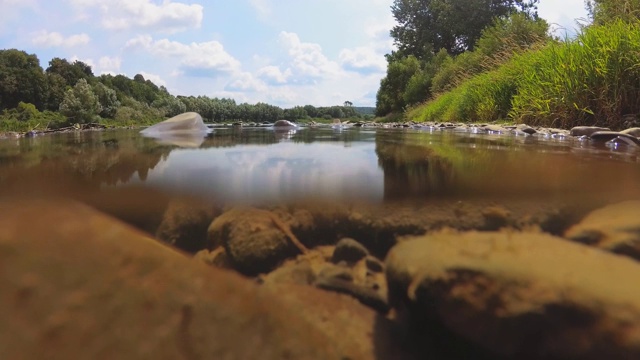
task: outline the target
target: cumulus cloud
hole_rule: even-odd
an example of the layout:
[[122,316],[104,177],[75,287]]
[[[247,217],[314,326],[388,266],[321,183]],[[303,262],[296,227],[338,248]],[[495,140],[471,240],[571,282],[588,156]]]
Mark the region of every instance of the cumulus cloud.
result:
[[165,0],[159,5],[150,0],[70,0],[71,4],[75,6],[77,12],[82,13],[84,18],[90,18],[85,12],[94,11],[100,12],[100,22],[103,27],[110,30],[145,29],[156,30],[169,33],[173,33],[191,28],[200,28],[203,17],[203,6],[198,4],[187,4]]
[[134,50],[144,50],[155,56],[162,57],[175,57],[180,59],[180,69],[183,74],[195,76],[213,76],[223,73],[233,73],[239,71],[240,67],[239,61],[226,52],[222,44],[217,41],[185,44],[180,42],[163,39],[154,41],[150,36],[140,36],[126,42],[125,49]]
[[167,86],[167,83],[158,75],[150,73],[144,71],[140,71],[139,74],[143,76],[145,80],[149,80],[158,86]]
[[106,73],[116,74],[120,72],[120,69],[122,61],[119,57],[114,57],[102,56],[98,61],[97,66],[97,70],[99,70],[101,74]]
[[250,92],[265,91],[267,90],[267,86],[262,82],[254,77],[250,73],[244,72],[235,76],[233,80],[226,85],[224,89],[228,91]]
[[292,75],[291,69],[287,68],[284,72],[279,67],[270,65],[260,68],[257,72],[257,76],[261,79],[267,83],[271,85],[278,85],[285,84]]
[[90,41],[89,35],[83,33],[71,35],[66,37],[60,33],[56,32],[50,32],[43,30],[32,35],[32,43],[37,46],[44,47],[72,47],[84,45],[88,44]]
[[279,34],[279,41],[286,49],[291,59],[291,67],[294,79],[293,80],[299,82],[312,82],[318,79],[339,75],[342,71],[336,62],[330,61],[323,53],[320,44],[302,42],[297,34],[284,31]]
[[345,69],[351,71],[363,74],[381,73],[385,71],[387,63],[382,54],[378,53],[371,47],[360,47],[353,49],[344,49],[341,51],[339,56],[340,62]]

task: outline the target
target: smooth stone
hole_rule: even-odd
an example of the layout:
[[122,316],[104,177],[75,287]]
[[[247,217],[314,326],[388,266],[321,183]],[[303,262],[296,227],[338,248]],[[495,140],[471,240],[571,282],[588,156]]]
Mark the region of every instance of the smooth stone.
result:
[[289,236],[283,230],[282,226],[287,226],[272,212],[260,209],[247,207],[235,207],[216,218],[208,228],[209,248],[224,247],[235,269],[244,274],[252,276],[271,271],[284,260],[295,256],[299,251],[293,245]]
[[207,230],[212,221],[220,212],[211,205],[208,205],[192,199],[174,199],[170,203],[166,210],[161,223],[156,232],[156,238],[182,250],[193,253],[207,248]]
[[277,120],[273,125],[273,127],[280,128],[284,128],[288,127],[297,128],[298,126],[294,123],[287,120]]
[[591,134],[590,138],[595,141],[605,141],[603,142],[609,141],[618,137],[623,137],[632,140],[635,144],[640,144],[640,139],[634,136],[626,134],[620,132],[606,131],[598,131]]
[[640,127],[632,127],[634,128],[629,128],[621,131],[622,134],[630,135],[636,137],[640,137]]
[[600,131],[610,131],[610,128],[599,127],[589,126],[577,126],[570,129],[570,135],[573,136],[584,136],[582,135],[590,136],[594,133]]
[[[388,323],[379,322],[377,313],[349,299],[339,298],[315,289],[289,289],[285,295],[259,286],[252,281],[232,272],[216,269],[196,261],[135,229],[79,203],[56,200],[5,199],[0,204],[0,326],[0,352],[2,359],[205,359],[339,359],[343,358],[370,359],[379,349],[377,342],[382,342],[391,351]],[[336,328],[342,328],[350,337],[344,337]],[[333,310],[332,316],[319,319]],[[345,321],[347,315],[354,326]],[[304,301],[295,300],[304,296]]]
[[636,286],[640,278],[640,264],[630,259],[542,233],[482,232],[443,232],[423,236],[403,238],[390,252],[386,260],[386,271],[389,289],[389,304],[402,313],[418,328],[438,326],[497,356],[518,359],[606,359],[631,359],[640,357],[640,287]]
[[609,205],[591,212],[579,223],[573,226],[566,231],[564,235],[568,239],[594,246],[601,249],[612,252],[629,256],[640,261],[640,216],[640,201],[634,200]]
[[188,112],[173,117],[140,131],[143,136],[151,137],[156,139],[161,143],[185,147],[199,147],[204,141],[204,137],[212,131],[204,123],[202,118],[198,113],[192,112]]
[[624,146],[636,147],[640,146],[640,142],[632,140],[630,138],[622,136],[618,136],[606,142],[606,145],[609,146],[615,147]]
[[348,263],[354,263],[366,257],[369,253],[366,247],[357,241],[353,239],[349,238],[344,238],[339,240],[333,253],[331,261],[334,263],[338,263],[341,261],[345,261]]
[[508,130],[503,127],[498,125],[489,124],[483,128],[489,132],[496,133],[503,133],[507,131]]
[[536,133],[537,131],[533,128],[532,127],[525,124],[521,124],[517,125],[516,129],[527,134],[531,135]]

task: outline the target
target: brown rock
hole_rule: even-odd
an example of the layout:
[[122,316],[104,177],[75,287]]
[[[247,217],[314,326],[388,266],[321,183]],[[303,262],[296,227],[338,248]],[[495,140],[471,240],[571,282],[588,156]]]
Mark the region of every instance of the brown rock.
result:
[[233,269],[233,265],[231,263],[229,258],[226,253],[226,251],[223,247],[219,247],[212,251],[204,249],[195,254],[194,258],[201,261],[205,263],[219,268],[228,269]]
[[634,128],[629,128],[621,131],[621,133],[629,135],[636,137],[640,137],[640,127],[632,127]]
[[206,248],[207,242],[207,229],[218,212],[212,205],[208,205],[192,199],[176,199],[171,201],[164,214],[163,219],[155,234],[157,238],[169,244],[185,251],[193,253]]
[[[16,202],[0,201],[0,320],[0,353],[3,359],[106,359],[129,358],[178,359],[184,358],[235,359],[308,359],[370,358],[363,355],[375,348],[370,337],[346,339],[330,334],[326,329],[335,319],[328,316],[320,325],[305,312],[292,312],[278,294],[262,290],[251,281],[240,276],[201,264],[123,224],[77,203],[20,200]],[[370,326],[376,315],[369,311],[369,321],[361,326]]]
[[291,231],[286,224],[270,211],[253,208],[236,207],[224,213],[213,221],[208,230],[209,243],[212,248],[223,245],[235,269],[247,275],[255,275],[268,272],[272,270],[285,259],[293,257],[299,252],[292,241]]
[[420,237],[407,238],[392,249],[386,261],[390,304],[400,310],[406,308],[412,321],[422,327],[438,323],[448,331],[497,355],[521,359],[560,358],[601,359],[608,358],[625,359],[638,358],[640,354],[640,288],[636,285],[640,279],[640,265],[629,259],[544,234],[534,233],[487,233],[470,232],[466,233],[441,233]]
[[640,261],[640,219],[637,214],[640,214],[640,201],[626,201],[601,208],[594,211],[587,215],[580,223],[573,226],[565,232],[565,237],[572,240],[595,246],[604,250],[629,256]]

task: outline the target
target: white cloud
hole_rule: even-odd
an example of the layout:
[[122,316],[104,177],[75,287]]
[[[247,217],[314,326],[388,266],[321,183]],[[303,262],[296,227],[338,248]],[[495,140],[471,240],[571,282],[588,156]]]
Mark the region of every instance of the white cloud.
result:
[[272,13],[272,8],[271,4],[269,0],[249,0],[249,2],[253,8],[254,8],[257,13],[259,18],[264,20],[265,19],[269,19]]
[[249,92],[266,91],[268,87],[262,82],[253,77],[250,73],[244,72],[235,76],[233,81],[232,81],[225,86],[225,91],[234,91]]
[[46,47],[72,47],[84,45],[88,44],[90,41],[89,35],[83,33],[71,35],[67,37],[58,32],[50,32],[43,30],[32,35],[32,43],[37,46]]
[[158,86],[167,86],[167,83],[158,75],[150,73],[144,71],[140,71],[139,74],[143,76],[145,80],[149,80]]
[[98,61],[97,68],[101,74],[106,73],[119,73],[122,61],[119,57],[114,57],[102,56]]
[[292,75],[291,69],[287,68],[284,72],[277,66],[266,66],[261,68],[257,72],[257,76],[269,84],[274,85],[285,84]]
[[140,36],[126,42],[125,49],[131,50],[138,49],[142,49],[158,57],[175,57],[180,59],[180,69],[183,74],[198,76],[212,76],[221,73],[231,73],[238,72],[240,68],[240,62],[225,51],[223,45],[217,41],[185,44],[180,42],[163,39],[155,41],[149,36]]
[[198,4],[188,4],[163,0],[161,4],[156,4],[150,0],[70,0],[71,4],[75,6],[76,11],[81,12],[83,18],[88,18],[86,12],[93,10],[99,11],[101,18],[100,22],[103,27],[110,30],[126,30],[131,28],[156,30],[169,33],[181,31],[191,28],[198,28],[202,25],[203,13],[203,6]]
[[381,73],[385,72],[387,63],[382,54],[376,52],[370,47],[360,47],[353,49],[343,49],[340,53],[339,58],[342,65],[346,70],[352,71],[364,74]]
[[291,66],[294,77],[294,81],[305,82],[312,81],[323,78],[339,75],[341,70],[338,64],[329,60],[323,53],[320,44],[301,42],[297,34],[283,31],[279,35],[279,42],[286,48],[288,53],[291,58]]

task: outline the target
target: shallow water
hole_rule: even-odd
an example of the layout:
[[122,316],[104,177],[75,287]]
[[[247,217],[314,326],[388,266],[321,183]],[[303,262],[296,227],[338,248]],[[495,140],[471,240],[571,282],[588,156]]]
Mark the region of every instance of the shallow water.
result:
[[[139,197],[139,202],[152,204],[159,196],[190,195],[209,201],[229,203],[271,204],[310,198],[343,202],[359,201],[377,204],[395,201],[459,201],[473,198],[499,201],[514,198],[544,201],[552,200],[583,201],[637,198],[640,193],[640,152],[635,148],[613,148],[574,138],[479,134],[434,130],[363,128],[332,129],[328,127],[278,131],[268,128],[219,127],[207,138],[174,145],[142,137],[134,129],[61,133],[0,141],[0,196],[56,195],[97,203],[108,201],[111,207],[118,207],[117,196],[126,198],[125,205],[129,207],[133,197]],[[109,194],[101,200],[99,194]]]

